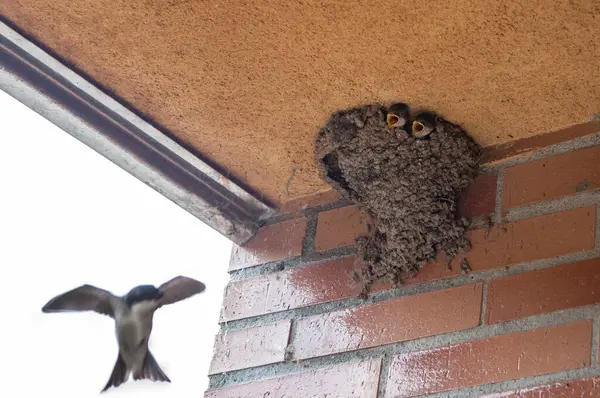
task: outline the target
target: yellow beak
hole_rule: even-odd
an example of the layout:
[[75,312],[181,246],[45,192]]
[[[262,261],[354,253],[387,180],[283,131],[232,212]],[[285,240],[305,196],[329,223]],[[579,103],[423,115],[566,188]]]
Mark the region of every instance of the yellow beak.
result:
[[393,113],[388,113],[386,118],[387,122],[387,123],[390,128],[395,126],[399,124],[400,120],[400,117],[397,115]]
[[414,121],[412,126],[412,130],[414,135],[418,135],[424,131],[425,127],[423,124],[417,121]]
[[424,124],[418,121],[414,121],[412,125],[412,135],[418,138],[423,138],[427,136],[431,133],[432,133],[434,129],[430,127],[425,126]]

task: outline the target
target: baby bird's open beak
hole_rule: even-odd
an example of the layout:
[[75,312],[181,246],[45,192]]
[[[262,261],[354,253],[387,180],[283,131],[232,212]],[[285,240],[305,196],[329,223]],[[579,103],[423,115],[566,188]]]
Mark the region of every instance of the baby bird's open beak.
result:
[[398,103],[391,105],[387,113],[386,117],[386,121],[389,128],[397,127],[401,127],[405,125],[408,119],[408,105],[401,103]]
[[389,127],[391,128],[397,126],[405,124],[405,120],[402,120],[400,116],[392,113],[388,113],[387,116],[387,122]]
[[418,138],[423,138],[430,134],[433,130],[433,128],[426,126],[422,123],[418,121],[414,121],[412,125],[412,131],[414,136]]
[[415,120],[413,121],[412,126],[411,132],[414,137],[419,138],[423,138],[427,136],[433,132],[435,128],[436,123],[434,115],[428,112],[422,113],[416,116]]

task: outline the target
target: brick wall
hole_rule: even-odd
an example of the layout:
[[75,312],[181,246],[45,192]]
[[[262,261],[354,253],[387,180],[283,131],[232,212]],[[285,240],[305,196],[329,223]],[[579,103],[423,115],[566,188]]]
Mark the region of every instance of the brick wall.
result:
[[230,267],[232,279],[225,293],[221,317],[221,332],[216,339],[207,398],[260,397],[392,398],[422,396],[443,397],[600,397],[599,331],[600,309],[600,189],[600,132],[539,150],[530,154],[485,166],[460,203],[460,212],[474,220],[469,235],[474,248],[464,255],[473,270],[463,273],[456,258],[448,269],[442,256],[396,290],[386,282],[377,283],[366,299],[358,298],[361,288],[355,272],[361,264],[354,258],[353,239],[368,232],[368,221],[355,206],[344,202],[332,192],[286,204],[278,215],[244,247],[234,247]]

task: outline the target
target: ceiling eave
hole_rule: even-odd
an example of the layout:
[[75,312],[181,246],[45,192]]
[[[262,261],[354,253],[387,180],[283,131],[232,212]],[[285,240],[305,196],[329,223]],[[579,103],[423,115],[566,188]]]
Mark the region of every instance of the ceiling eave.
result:
[[241,245],[253,236],[264,220],[274,213],[274,209],[207,164],[151,125],[6,25],[0,22],[0,88],[80,141],[154,189],[235,243]]

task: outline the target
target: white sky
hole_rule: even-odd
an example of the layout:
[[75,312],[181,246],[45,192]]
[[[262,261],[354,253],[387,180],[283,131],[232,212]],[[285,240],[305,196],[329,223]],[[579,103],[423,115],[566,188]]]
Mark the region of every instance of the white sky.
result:
[[226,271],[231,249],[230,241],[155,191],[4,92],[0,91],[0,311],[0,396],[82,398],[97,397],[111,374],[118,350],[114,333],[114,323],[110,318],[93,313],[43,314],[40,309],[51,298],[86,282],[122,295],[138,284],[160,284],[177,275],[189,276],[205,282],[208,288],[203,294],[157,310],[149,347],[172,383],[130,380],[116,389],[112,388],[104,394],[108,397],[201,397],[208,384],[207,376],[224,288],[229,278]]

